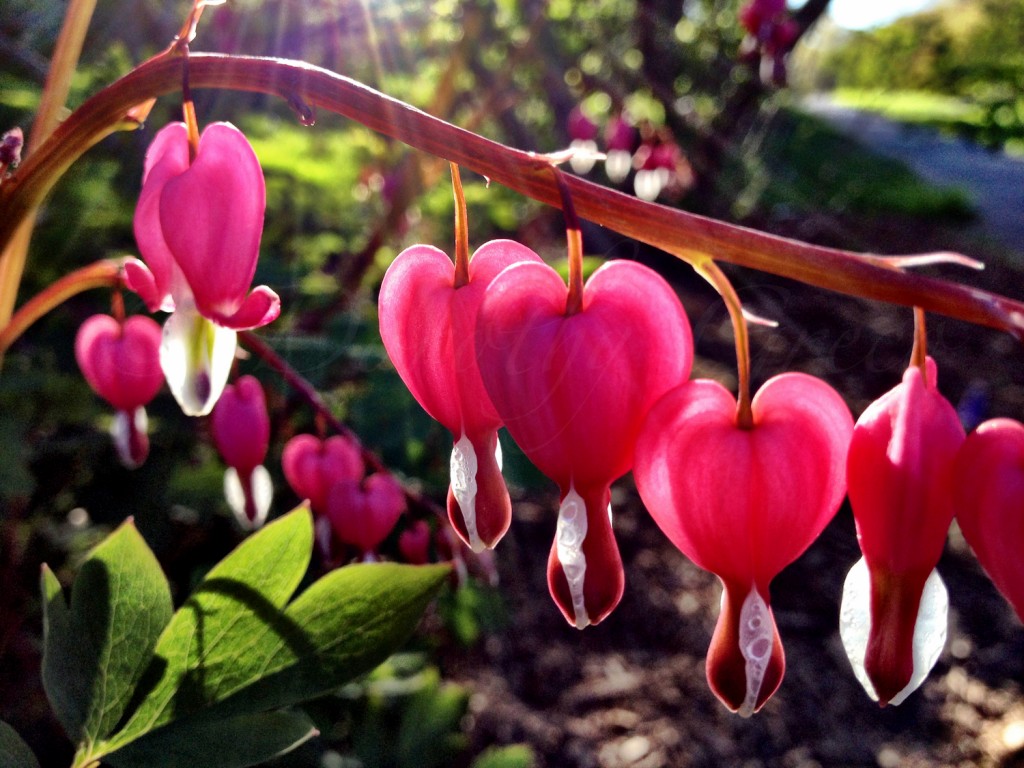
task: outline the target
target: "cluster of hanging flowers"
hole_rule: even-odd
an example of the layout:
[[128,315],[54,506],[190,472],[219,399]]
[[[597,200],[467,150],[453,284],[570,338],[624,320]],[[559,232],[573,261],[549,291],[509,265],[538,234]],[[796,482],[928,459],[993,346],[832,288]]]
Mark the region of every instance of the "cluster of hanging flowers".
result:
[[616,185],[625,184],[632,173],[632,189],[639,198],[652,201],[661,196],[679,197],[693,185],[695,177],[691,166],[669,130],[664,126],[658,129],[646,121],[637,128],[624,110],[613,113],[605,121],[603,130],[577,105],[570,113],[567,123],[567,132],[570,138],[569,163],[575,173],[583,175],[590,173],[599,160],[603,160],[604,169],[609,181]]
[[[298,497],[307,499],[317,519],[316,527],[319,546],[327,562],[340,562],[347,550],[353,551],[364,560],[374,560],[381,545],[391,533],[406,508],[405,493],[396,479],[386,472],[375,472],[367,475],[361,448],[352,438],[340,435],[322,439],[310,434],[299,434],[287,442],[282,453],[282,466],[287,482]],[[414,558],[413,562],[425,562],[427,557],[421,553],[429,546],[429,527],[426,531],[420,526],[414,526],[406,544]],[[427,543],[421,540],[426,535]]]
[[662,277],[638,263],[608,262],[583,283],[581,246],[570,220],[569,284],[527,247],[508,241],[489,241],[470,258],[463,215],[457,222],[455,263],[432,245],[413,245],[396,258],[383,280],[379,303],[381,336],[394,365],[416,399],[454,437],[448,510],[454,530],[475,550],[494,547],[510,523],[509,497],[500,475],[498,428],[502,425],[528,458],[559,486],[560,504],[548,565],[549,592],[568,623],[581,629],[604,620],[622,598],[625,576],[613,533],[610,484],[632,469],[643,504],[671,541],[696,564],[720,577],[723,604],[705,664],[710,688],[729,709],[746,717],[759,710],[782,682],[786,656],[771,610],[770,581],[813,543],[849,494],[864,558],[849,572],[841,609],[842,640],[855,674],[871,697],[883,704],[899,704],[921,684],[945,643],[948,599],[935,568],[954,514],[982,564],[1024,618],[1024,574],[1018,551],[1024,540],[1020,501],[1024,486],[1024,426],[1006,419],[986,423],[967,439],[953,407],[938,393],[936,364],[919,349],[902,382],[867,409],[856,423],[842,397],[820,378],[789,372],[771,379],[749,398],[749,360],[738,301],[709,259],[694,266],[721,290],[734,313],[740,374],[739,398],[714,381],[688,379],[694,350],[689,324],[677,296]]
[[[750,398],[746,327],[735,295],[709,259],[693,265],[719,289],[733,313],[740,375],[737,397],[714,381],[690,379],[694,343],[685,311],[672,287],[656,272],[632,261],[609,262],[583,281],[581,236],[563,184],[569,243],[569,284],[531,249],[506,239],[487,242],[470,257],[464,200],[454,172],[457,204],[456,258],[428,245],[413,245],[395,259],[384,278],[379,299],[380,333],[387,352],[415,399],[452,434],[447,515],[460,541],[477,553],[494,548],[512,523],[512,503],[501,473],[500,429],[504,427],[529,459],[558,486],[560,501],[547,570],[550,595],[569,624],[581,629],[604,620],[622,599],[625,575],[613,531],[610,485],[631,470],[646,508],[671,541],[697,565],[718,575],[723,588],[721,610],[705,664],[710,687],[728,708],[746,717],[759,709],[783,681],[786,657],[771,609],[770,581],[809,547],[849,496],[863,556],[847,577],[841,610],[841,637],[856,677],[879,703],[899,704],[924,680],[945,643],[948,597],[935,568],[953,517],[997,586],[1024,619],[1024,515],[1024,425],[1005,418],[987,422],[967,437],[954,410],[938,391],[936,364],[924,353],[923,312],[912,363],[900,383],[865,410],[856,423],[842,398],[824,381],[798,372],[775,376]],[[239,330],[263,326],[280,314],[279,297],[264,285],[250,292],[261,238],[265,193],[260,163],[242,133],[225,122],[212,125],[197,139],[183,122],[162,129],[148,151],[134,229],[144,262],[129,261],[124,281],[153,309],[172,313],[162,329],[150,318],[97,315],[84,322],[76,340],[75,355],[89,385],[117,411],[113,429],[120,457],[136,467],[148,452],[145,409],[165,381],[187,415],[210,415],[210,435],[226,465],[225,494],[242,527],[255,528],[266,519],[274,492],[265,463],[271,432],[265,394],[257,379],[244,375],[229,386]],[[406,510],[406,494],[392,474],[367,470],[360,446],[350,437],[301,434],[285,445],[281,465],[290,487],[317,515],[318,540],[327,562],[376,559]],[[425,520],[415,520],[395,537],[398,549],[409,562],[425,562],[442,549]]]

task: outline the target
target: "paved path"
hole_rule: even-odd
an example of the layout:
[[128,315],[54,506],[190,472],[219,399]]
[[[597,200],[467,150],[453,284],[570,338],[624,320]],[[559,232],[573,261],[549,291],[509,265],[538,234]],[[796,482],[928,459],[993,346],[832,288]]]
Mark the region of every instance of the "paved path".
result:
[[969,194],[979,214],[982,230],[1024,257],[1024,159],[989,151],[965,141],[943,137],[930,129],[901,125],[876,114],[839,106],[826,97],[809,97],[801,106],[809,112],[827,120],[841,131],[857,139],[878,153],[902,160],[923,178],[938,185],[960,187]]

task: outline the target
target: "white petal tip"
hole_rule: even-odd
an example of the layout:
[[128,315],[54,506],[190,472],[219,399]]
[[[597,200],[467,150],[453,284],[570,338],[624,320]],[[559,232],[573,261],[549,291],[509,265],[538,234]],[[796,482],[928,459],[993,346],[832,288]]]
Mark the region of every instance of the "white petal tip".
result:
[[[913,648],[914,671],[908,684],[887,703],[894,706],[899,705],[922,684],[940,656],[946,642],[948,621],[948,593],[940,576],[933,569],[925,584],[914,629]],[[861,558],[851,569],[845,581],[840,613],[840,634],[843,645],[856,677],[872,700],[878,701],[878,696],[867,674],[864,664],[871,624],[870,597],[871,593],[870,574],[865,559]]]

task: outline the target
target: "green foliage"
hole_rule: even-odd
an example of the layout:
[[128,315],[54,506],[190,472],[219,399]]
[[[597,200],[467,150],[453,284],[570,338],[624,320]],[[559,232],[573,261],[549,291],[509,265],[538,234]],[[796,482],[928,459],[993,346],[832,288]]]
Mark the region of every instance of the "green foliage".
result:
[[535,764],[535,756],[531,748],[527,745],[510,745],[510,746],[490,748],[481,754],[472,764],[472,768],[532,768]]
[[158,766],[186,766],[190,768],[244,768],[288,752],[317,734],[317,730],[307,716],[300,712],[276,711],[237,715],[214,719],[190,718],[156,731],[146,738],[133,742],[103,759],[116,768]]
[[207,574],[190,598],[172,615],[168,585],[154,557],[129,520],[97,547],[82,564],[68,607],[58,581],[47,568],[42,576],[45,607],[44,677],[47,693],[62,724],[78,745],[75,766],[85,766],[100,758],[119,768],[139,766],[239,767],[258,763],[297,746],[316,732],[308,717],[289,708],[327,693],[380,663],[406,640],[449,570],[445,566],[417,567],[386,564],[352,566],[329,573],[291,600],[307,570],[313,541],[312,517],[301,507],[251,536]]
[[31,750],[10,725],[0,720],[0,764],[7,768],[39,768],[39,764]]
[[351,727],[353,751],[365,768],[440,768],[448,765],[466,749],[465,738],[459,726],[468,709],[469,692],[463,687],[442,681],[436,667],[423,667],[421,659],[406,657],[378,670],[359,691],[360,699],[354,712]]
[[[835,47],[823,62],[821,79],[840,88],[894,92],[911,90],[948,94],[959,100],[961,115],[945,110],[925,116],[928,122],[948,128],[993,147],[1002,147],[1007,141],[1024,139],[1024,0],[963,0],[943,4],[932,10],[906,17],[883,27],[852,34],[844,43]],[[924,121],[921,116],[910,116],[916,122]]]
[[969,200],[961,190],[933,187],[923,182],[906,166],[898,161],[880,157],[865,150],[855,141],[838,133],[816,118],[796,112],[782,112],[775,119],[767,137],[770,150],[764,154],[768,160],[761,172],[765,177],[757,204],[768,207],[783,206],[796,211],[824,208],[838,213],[893,214],[942,219],[969,219],[973,214]]
[[130,519],[94,549],[78,573],[69,608],[58,580],[48,568],[43,568],[42,587],[44,602],[44,654],[42,677],[47,694],[65,731],[88,752],[96,742],[109,735],[123,715],[129,699],[152,656],[157,640],[173,614],[169,587],[156,560]]

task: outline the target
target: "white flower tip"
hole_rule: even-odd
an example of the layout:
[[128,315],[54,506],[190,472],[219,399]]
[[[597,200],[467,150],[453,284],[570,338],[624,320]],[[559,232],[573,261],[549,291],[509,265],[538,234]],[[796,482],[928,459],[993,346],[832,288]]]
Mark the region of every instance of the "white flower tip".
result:
[[[913,653],[914,671],[908,684],[887,703],[898,706],[921,685],[937,661],[946,642],[948,619],[948,593],[937,571],[933,570],[925,583],[915,624],[913,640]],[[855,676],[872,700],[878,701],[878,695],[865,670],[865,658],[871,625],[870,597],[871,593],[870,574],[863,556],[851,569],[845,581],[840,613],[840,636]]]

